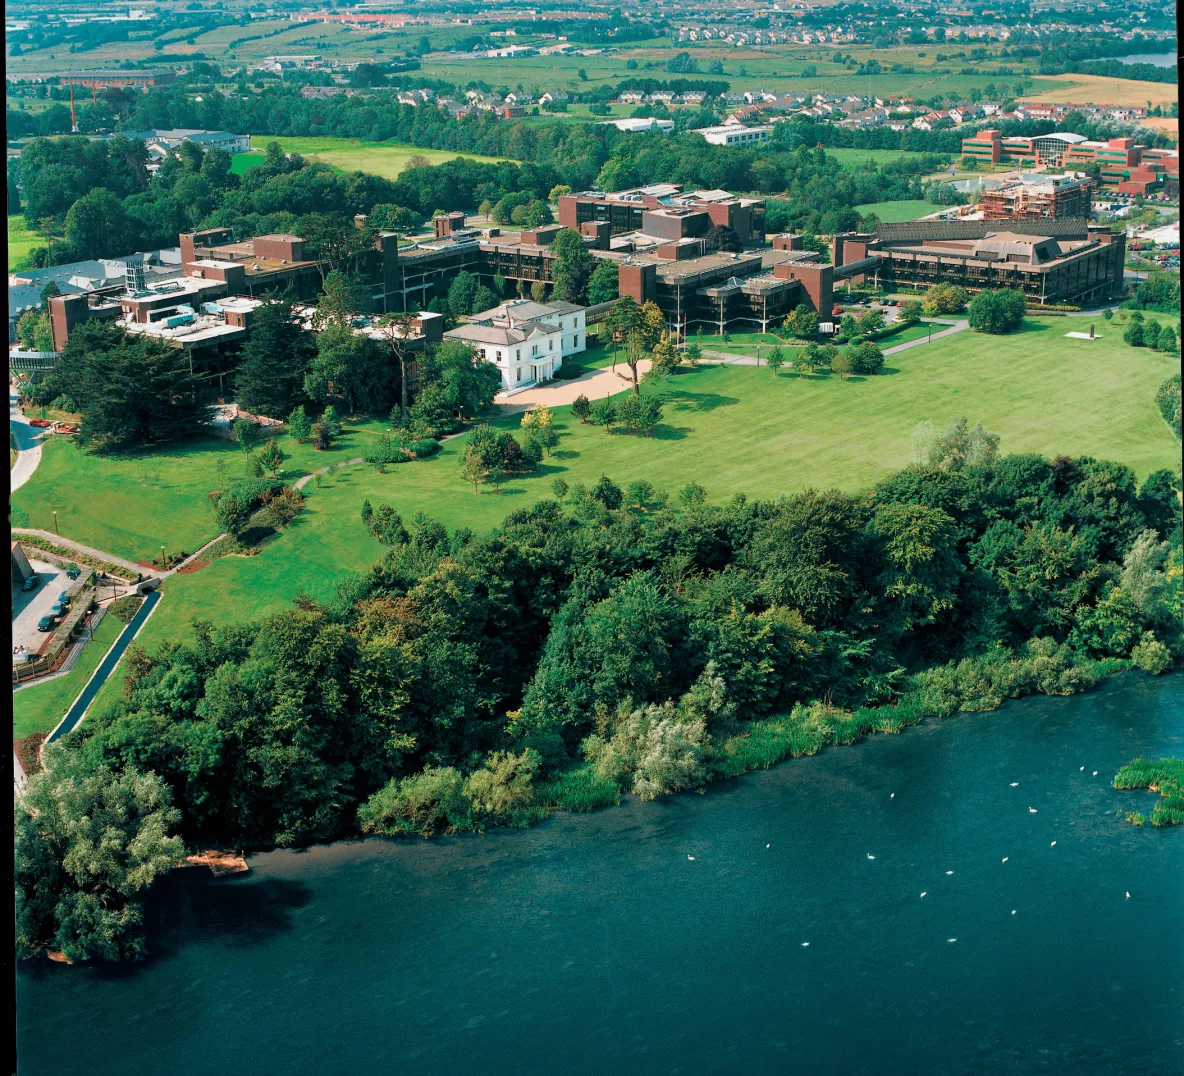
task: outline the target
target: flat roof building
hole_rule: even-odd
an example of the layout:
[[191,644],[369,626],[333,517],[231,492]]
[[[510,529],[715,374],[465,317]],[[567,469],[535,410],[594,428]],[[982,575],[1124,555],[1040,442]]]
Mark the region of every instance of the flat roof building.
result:
[[991,221],[938,221],[878,226],[875,233],[845,233],[833,238],[833,258],[836,276],[851,275],[857,266],[859,277],[898,287],[927,287],[942,283],[958,285],[974,293],[983,289],[1010,288],[1021,291],[1032,305],[1087,305],[1104,302],[1124,293],[1125,236],[1085,220],[1012,219],[1002,225]]

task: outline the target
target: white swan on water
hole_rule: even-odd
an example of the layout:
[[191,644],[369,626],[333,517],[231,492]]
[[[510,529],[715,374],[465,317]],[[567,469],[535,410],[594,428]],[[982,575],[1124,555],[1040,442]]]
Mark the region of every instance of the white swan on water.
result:
[[1131,896],[1128,890],[1125,894],[1126,899],[1131,899]]
[[947,876],[953,875],[954,872],[952,870],[948,870],[945,872]]
[[870,860],[874,860],[875,856],[871,854],[867,854],[867,859]]
[[927,894],[927,891],[924,891],[920,893],[920,898],[924,898]]
[[1009,857],[1003,857],[1002,859],[1002,863],[1006,863],[1008,861]]
[[954,938],[949,938],[946,940],[950,943],[954,943],[958,939]]
[[688,856],[688,861],[694,861],[696,857],[689,855]]
[[1036,808],[1029,807],[1029,813],[1032,814],[1038,813]]
[[1018,786],[1018,782],[1012,782],[1011,784],[1010,782],[1010,787],[1014,787],[1013,788]]
[[801,942],[801,947],[806,948],[804,947],[809,947],[810,943],[808,942],[803,942],[802,944]]
[[1055,846],[1057,842],[1055,840],[1051,842],[1050,847],[1055,847]]

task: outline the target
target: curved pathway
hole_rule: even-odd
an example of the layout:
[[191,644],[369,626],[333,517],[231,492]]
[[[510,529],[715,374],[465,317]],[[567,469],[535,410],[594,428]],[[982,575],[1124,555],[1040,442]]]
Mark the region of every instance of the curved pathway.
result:
[[37,428],[30,426],[28,419],[19,411],[19,397],[14,389],[10,386],[10,429],[18,454],[17,459],[10,470],[10,492],[14,492],[26,483],[32,476],[40,462],[42,451],[42,434]]

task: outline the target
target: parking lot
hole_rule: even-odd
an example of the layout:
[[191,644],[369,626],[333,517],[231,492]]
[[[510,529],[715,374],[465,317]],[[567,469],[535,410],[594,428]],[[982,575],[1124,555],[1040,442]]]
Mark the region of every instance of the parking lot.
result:
[[22,646],[27,647],[29,653],[37,654],[49,645],[53,632],[44,633],[37,630],[37,623],[40,618],[49,614],[60,593],[68,589],[71,583],[64,570],[51,564],[30,559],[30,565],[42,582],[34,592],[24,592],[14,583],[12,595],[13,661],[23,660],[24,654],[16,654],[16,648]]

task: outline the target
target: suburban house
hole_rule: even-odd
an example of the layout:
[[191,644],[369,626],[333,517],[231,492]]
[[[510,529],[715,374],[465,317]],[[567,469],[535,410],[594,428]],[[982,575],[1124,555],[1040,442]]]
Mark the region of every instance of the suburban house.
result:
[[584,307],[564,302],[540,303],[529,300],[513,300],[493,309],[473,315],[467,323],[444,333],[445,338],[462,340],[476,349],[478,357],[497,365],[501,374],[503,390],[520,390],[550,379],[562,367],[564,358],[585,351],[586,343]]

